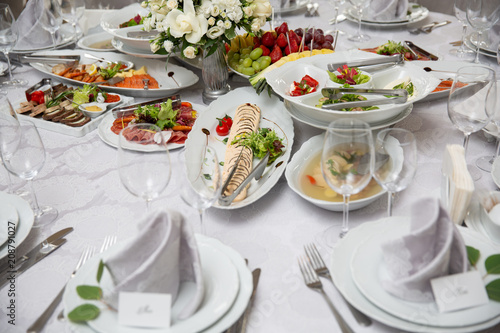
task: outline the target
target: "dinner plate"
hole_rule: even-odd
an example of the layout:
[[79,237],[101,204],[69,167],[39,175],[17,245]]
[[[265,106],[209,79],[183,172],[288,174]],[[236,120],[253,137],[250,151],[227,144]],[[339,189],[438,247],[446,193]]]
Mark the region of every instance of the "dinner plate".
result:
[[[182,89],[192,86],[198,82],[199,77],[191,71],[183,67],[169,63],[166,71],[165,67],[165,61],[141,58],[139,59],[129,55],[119,54],[112,52],[103,52],[98,55],[110,61],[130,61],[134,63],[136,70],[145,65],[149,74],[159,82],[159,89],[138,89],[104,86],[100,86],[103,90],[129,96],[140,97],[162,97],[171,95]],[[60,81],[64,81],[76,85],[84,85],[84,82],[79,81],[57,75],[52,73],[52,66],[49,64],[33,63],[32,61],[31,66],[41,72]],[[33,55],[81,55],[81,64],[90,64],[95,61],[82,56],[89,51],[83,50],[56,50],[37,53]],[[167,70],[175,73],[176,82],[166,75]]]
[[107,32],[102,32],[93,34],[86,36],[82,38],[77,42],[77,46],[80,48],[91,51],[103,52],[113,50],[113,46],[111,43],[113,36]]
[[[70,45],[75,42],[74,33],[73,28],[71,24],[63,24],[56,34],[60,34],[56,42],[55,48],[62,48]],[[50,50],[54,48],[54,45],[49,45],[42,47],[36,47],[29,49],[19,49],[15,48],[9,53],[16,54],[27,54],[46,50]]]
[[[390,226],[396,229],[401,222],[401,218],[393,217],[365,223],[349,231],[347,235],[335,245],[329,264],[329,268],[334,282],[336,286],[346,300],[359,310],[374,319],[389,326],[406,331],[417,332],[452,333],[473,332],[488,328],[500,322],[500,316],[482,323],[460,327],[440,327],[417,324],[397,317],[383,310],[367,299],[356,286],[352,278],[350,266],[353,254],[361,243],[370,238],[375,234],[379,235],[386,227]],[[483,238],[472,231],[464,228],[460,228],[460,232],[474,234],[476,238]]]
[[[373,21],[366,17],[362,17],[361,23],[365,25],[383,27],[400,27],[405,26],[409,24],[418,22],[424,20],[429,14],[429,10],[426,8],[415,3],[408,3],[408,9],[409,13],[405,19],[398,19],[386,21]],[[350,7],[345,10],[344,14],[349,21],[358,23],[358,16],[357,12],[354,7]]]
[[290,1],[287,2],[282,8],[278,6],[274,8],[276,13],[286,14],[291,13],[297,10],[305,8],[310,1],[311,0],[300,0],[295,2],[293,5],[290,5]]
[[[176,333],[197,332],[212,325],[227,312],[235,301],[240,286],[239,275],[235,266],[225,253],[210,243],[201,239],[197,239],[205,287],[205,293],[203,301],[199,308],[192,316],[185,320],[178,320],[176,317],[195,291],[194,283],[181,283],[177,300],[173,303],[171,311],[172,318],[170,328],[158,328],[153,331],[159,333],[163,332]],[[95,256],[87,262],[67,284],[63,298],[65,313],[69,313],[72,309],[81,304],[89,302],[79,298],[75,291],[76,286],[86,284],[95,285],[95,278],[98,266],[99,260],[104,260],[122,249],[123,243],[115,246],[103,254]],[[119,326],[117,312],[103,310],[98,318],[87,323],[93,330],[101,333],[114,332],[118,330],[122,333],[144,332],[143,328]],[[101,281],[103,289],[111,287],[112,283],[109,274],[104,274]]]
[[483,224],[481,216],[481,210],[482,208],[477,198],[473,197],[469,205],[467,213],[464,220],[466,226],[482,235],[491,241],[495,245],[498,247],[497,251],[500,252],[500,239],[497,239],[494,234],[487,232],[487,231]]
[[[245,103],[250,103],[255,104],[261,108],[261,120],[259,124],[260,128],[269,128],[275,130],[278,136],[283,139],[285,153],[269,166],[267,166],[262,177],[258,181],[254,179],[250,182],[246,198],[240,201],[231,203],[229,206],[223,206],[216,202],[213,207],[224,209],[234,209],[246,206],[256,201],[266,194],[278,181],[285,169],[287,162],[290,157],[294,136],[294,131],[293,122],[291,118],[288,114],[282,102],[275,96],[270,97],[266,94],[257,95],[252,87],[242,87],[229,92],[229,93],[220,97],[209,105],[206,111],[202,113],[195,123],[186,142],[186,157],[191,155],[198,156],[198,151],[205,143],[207,139],[204,129],[208,129],[213,134],[208,137],[208,144],[214,148],[219,161],[224,161],[226,149],[226,144],[222,141],[225,137],[221,137],[216,134],[217,118],[222,118],[226,115],[233,117],[237,107]],[[254,158],[254,166],[260,161]]]
[[[119,142],[119,136],[110,130],[115,119],[113,116],[113,114],[108,112],[104,117],[100,123],[98,127],[98,135],[104,142],[113,147],[118,148]],[[144,145],[138,144],[133,147],[129,147],[129,149],[139,151],[152,152],[164,150],[162,148],[156,145]],[[192,103],[193,109],[200,114],[204,113],[206,106],[195,104]],[[167,146],[168,150],[171,150],[184,147],[186,144],[168,143]],[[192,134],[188,133],[188,138]],[[195,123],[199,121],[198,118]]]
[[164,59],[168,58],[168,55],[164,54],[155,54],[149,51],[141,50],[133,48],[122,42],[122,41],[112,37],[111,44],[115,50],[131,56],[143,58],[158,59]]
[[[500,42],[499,31],[500,33],[500,25],[495,25],[493,28],[488,30],[483,36],[485,40],[480,47],[480,51],[490,54],[495,57],[497,53],[497,49]],[[474,48],[474,50],[477,45],[477,33],[472,33],[467,38]]]
[[[32,210],[29,204],[23,199],[16,195],[8,194],[4,192],[0,192],[0,203],[10,204],[16,209],[19,217],[18,221],[17,229],[15,233],[13,246],[18,247],[25,240],[31,230],[33,226],[34,220],[34,215]],[[11,246],[9,249],[8,242],[0,246],[0,259],[1,259],[7,256],[9,250],[13,251]]]
[[17,210],[14,206],[7,202],[0,201],[0,247],[8,240],[9,234],[14,235],[19,221],[19,216]]
[[[476,52],[477,49],[475,44],[476,43],[471,40],[474,38],[474,34],[471,34],[467,36],[464,41],[466,46],[470,49]],[[496,52],[490,51],[483,48],[479,48],[479,53],[486,56],[496,58],[497,56]]]
[[[360,244],[351,259],[351,271],[353,280],[364,296],[377,306],[391,314],[405,320],[419,324],[441,327],[457,327],[475,325],[492,319],[500,315],[500,302],[490,300],[486,305],[450,312],[440,313],[435,301],[429,302],[415,302],[405,301],[387,292],[382,286],[381,279],[389,276],[383,259],[382,244],[394,239],[399,239],[408,233],[410,218],[401,218],[394,223],[389,222],[380,229],[377,234]],[[481,251],[481,258],[476,266],[483,277],[486,273],[484,266],[484,261],[488,256],[499,253],[497,249],[479,236],[464,228],[460,228],[465,244]],[[486,284],[492,280],[487,278],[484,282]]]

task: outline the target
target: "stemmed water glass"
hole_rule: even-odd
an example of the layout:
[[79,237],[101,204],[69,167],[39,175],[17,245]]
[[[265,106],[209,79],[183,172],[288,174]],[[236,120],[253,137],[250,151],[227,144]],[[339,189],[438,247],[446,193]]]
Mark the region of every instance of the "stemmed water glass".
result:
[[[9,149],[9,151],[13,150],[12,145],[18,145],[20,125],[17,116],[8,99],[5,95],[0,95],[0,151]],[[12,184],[12,180],[10,174],[7,169],[8,185],[8,192],[13,194]]]
[[169,152],[166,145],[164,136],[160,128],[154,124],[144,123],[130,124],[119,133],[118,154],[117,159],[120,179],[125,188],[132,194],[145,200],[148,212],[151,205],[151,201],[159,196],[166,188],[169,183],[171,176],[171,168]]
[[7,60],[8,66],[9,76],[9,80],[2,83],[2,88],[18,88],[16,87],[27,85],[27,81],[22,79],[14,79],[12,74],[12,70],[9,55],[10,51],[14,48],[17,42],[18,38],[18,33],[14,25],[15,19],[9,5],[0,2],[0,50],[5,56]]
[[[33,187],[33,180],[38,174],[42,168],[45,162],[45,149],[43,143],[36,127],[30,122],[22,123],[15,138],[8,144],[2,145],[1,156],[4,164],[8,171],[28,182],[32,196],[32,202],[35,219],[34,227],[39,227],[44,226],[52,222],[57,218],[58,214],[57,210],[48,206],[39,206],[37,197]],[[5,127],[1,126],[0,131],[4,132]],[[0,137],[4,139],[3,133]]]
[[467,29],[468,24],[467,23],[467,18],[466,14],[469,0],[454,0],[454,10],[455,16],[462,25],[462,39],[461,37],[462,42],[459,49],[451,49],[450,53],[456,56],[461,58],[469,56],[473,53],[473,51],[465,47],[465,40]]
[[483,42],[483,32],[493,27],[500,17],[500,2],[497,0],[468,0],[467,12],[466,14],[467,20],[472,27],[477,31],[476,48],[476,56],[473,63],[479,63],[479,51]]
[[44,8],[42,14],[40,18],[40,23],[44,29],[48,31],[51,35],[52,44],[54,49],[56,46],[56,38],[55,36],[56,32],[60,27],[62,23],[61,9],[58,0],[44,0]]
[[[334,32],[337,31],[338,20],[339,12],[339,8],[343,3],[344,5],[345,0],[329,0],[330,4],[334,7]],[[339,32],[340,34],[340,31]]]
[[[321,158],[321,167],[323,176],[330,187],[336,192],[343,195],[343,220],[341,230],[339,237],[341,238],[348,232],[349,206],[350,195],[358,193],[370,182],[374,166],[374,153],[372,133],[370,127],[367,123],[357,119],[343,118],[330,123],[325,135]],[[332,246],[329,229],[325,231],[326,243]]]
[[284,0],[272,0],[272,24],[273,28],[277,28],[278,27],[283,23],[282,14],[281,12],[282,10]]
[[[484,66],[466,66],[459,69],[453,82],[448,99],[448,115],[454,126],[464,133],[464,143],[463,143],[465,154],[467,150],[470,134],[477,132],[486,126],[494,115],[495,110],[496,90],[496,80],[495,73],[491,68]],[[472,173],[473,178],[479,179],[480,175]]]
[[201,233],[206,235],[206,224],[203,222],[205,210],[213,205],[220,195],[222,184],[222,179],[220,165],[215,150],[209,145],[194,147],[189,151],[184,150],[180,155],[179,164],[179,173],[180,177],[178,178],[181,182],[181,197],[184,202],[190,206],[198,210],[200,218]]
[[358,42],[362,42],[367,41],[371,39],[371,37],[365,34],[361,34],[361,23],[363,11],[363,9],[369,5],[370,1],[371,0],[349,0],[349,1],[354,7],[357,11],[358,21],[358,30],[357,35],[352,35],[347,38],[351,41]]
[[393,201],[395,193],[401,191],[407,187],[413,179],[416,172],[417,164],[417,154],[416,141],[414,135],[408,130],[397,128],[390,128],[380,131],[377,135],[375,145],[375,167],[373,175],[378,184],[388,192],[388,216],[392,216]]
[[77,27],[78,21],[83,15],[85,10],[85,0],[62,0],[60,5],[61,13],[62,18],[70,22],[73,28],[76,40],[78,37]]

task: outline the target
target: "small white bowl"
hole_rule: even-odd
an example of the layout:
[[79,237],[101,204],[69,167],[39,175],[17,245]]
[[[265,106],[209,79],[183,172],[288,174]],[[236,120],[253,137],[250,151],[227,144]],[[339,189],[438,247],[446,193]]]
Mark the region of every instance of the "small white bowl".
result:
[[[311,158],[321,152],[324,135],[322,134],[308,139],[292,157],[286,168],[285,175],[289,187],[300,196],[311,203],[321,208],[331,211],[343,212],[343,202],[334,202],[313,198],[305,194],[302,190],[300,183],[300,177]],[[350,200],[349,205],[349,211],[356,210],[365,207],[379,198],[387,192],[382,189],[381,191],[370,197],[357,200]]]
[[[481,221],[486,231],[492,239],[500,240],[500,203],[491,208],[489,212],[487,212],[483,205],[481,205],[480,212]],[[500,192],[496,191],[489,192],[489,195],[493,202],[500,202]]]
[[[91,102],[92,103],[87,103],[79,105],[79,110],[85,115],[91,118],[95,118],[98,117],[107,111],[108,106],[107,104],[109,103],[105,103]],[[92,108],[94,108],[97,110],[92,110]]]

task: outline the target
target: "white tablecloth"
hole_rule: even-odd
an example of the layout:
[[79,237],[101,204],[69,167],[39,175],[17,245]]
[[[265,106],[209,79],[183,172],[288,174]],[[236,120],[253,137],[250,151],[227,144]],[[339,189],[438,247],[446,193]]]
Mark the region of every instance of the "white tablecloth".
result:
[[[48,305],[72,272],[84,247],[88,244],[99,247],[106,235],[117,235],[119,241],[133,235],[137,222],[145,212],[145,203],[127,192],[119,181],[116,164],[116,150],[102,142],[95,130],[80,139],[40,129],[41,135],[47,150],[47,162],[33,183],[40,202],[58,208],[59,216],[53,224],[40,229],[33,229],[27,239],[17,250],[21,254],[49,235],[62,228],[71,226],[76,229],[67,236],[68,243],[20,276],[16,282],[16,326],[8,325],[5,313],[9,300],[6,287],[0,290],[0,332],[24,332]],[[216,238],[240,252],[243,257],[248,258],[250,269],[261,267],[262,273],[247,332],[340,332],[332,314],[322,298],[304,285],[297,264],[297,256],[303,254],[303,245],[317,240],[325,229],[342,221],[342,214],[323,210],[303,200],[289,188],[284,176],[270,192],[254,204],[239,210],[220,210],[212,208],[207,211],[205,223],[208,235]],[[411,130],[417,138],[419,165],[414,182],[396,197],[393,215],[406,215],[412,202],[419,196],[433,195],[439,191],[442,157],[446,143],[463,143],[463,135],[453,125],[447,115],[446,99],[416,104],[410,116],[396,125]],[[448,42],[460,40],[461,26],[454,17],[431,12],[429,17],[418,25],[448,19],[454,22],[429,34],[411,35],[403,28],[363,28],[364,32],[379,40],[408,40],[436,52],[441,58],[451,61],[461,60],[448,53],[453,48]],[[333,8],[325,1],[320,3],[320,17],[304,17],[305,9],[285,16],[291,28],[313,26],[327,30],[333,28],[328,24]],[[325,289],[355,332],[394,332],[398,331],[378,323],[364,329],[356,323],[334,287],[326,282]],[[179,209],[199,228],[198,213],[182,202],[175,188],[168,188],[165,194],[153,202],[152,208],[164,207]],[[386,196],[367,207],[350,213],[350,227],[386,217]],[[493,154],[495,145],[480,132],[471,137],[467,158],[470,164],[478,157]],[[322,131],[294,121],[295,129],[294,153],[308,139]],[[202,79],[194,87],[181,91],[182,99],[201,104]],[[29,80],[29,86],[40,81],[43,75],[27,66],[16,70],[15,74]],[[70,332],[70,327],[53,316],[43,332]],[[476,188],[496,189],[489,173],[482,173],[482,177],[476,183]],[[357,46],[341,35],[336,50],[347,50]],[[24,98],[24,89],[8,90],[8,97],[12,102]],[[340,29],[348,33],[356,32],[357,24],[346,21],[339,25]],[[495,59],[481,56],[481,61],[492,67],[500,74],[500,69]],[[234,74],[230,83],[233,88],[249,84]],[[0,169],[0,190],[6,190],[7,179],[5,169]],[[319,249],[328,261],[330,251],[324,246]],[[176,159],[178,153],[174,151],[171,156]],[[194,70],[201,77],[202,71]]]

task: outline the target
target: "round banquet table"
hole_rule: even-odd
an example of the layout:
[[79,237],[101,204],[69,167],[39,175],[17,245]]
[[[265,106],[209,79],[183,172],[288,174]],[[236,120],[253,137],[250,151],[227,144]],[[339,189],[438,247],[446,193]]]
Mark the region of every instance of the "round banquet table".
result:
[[[119,242],[135,234],[137,221],[145,215],[145,203],[127,192],[119,180],[116,163],[116,150],[101,141],[96,130],[78,138],[40,129],[40,133],[47,151],[46,164],[33,182],[39,201],[57,208],[60,214],[55,222],[43,228],[32,229],[28,237],[17,249],[18,253],[23,253],[55,231],[71,226],[75,229],[67,238],[66,244],[21,275],[16,282],[16,326],[8,325],[5,313],[9,300],[6,287],[0,290],[0,332],[24,332],[48,305],[69,277],[85,245],[100,246],[106,235],[117,235]],[[236,210],[207,209],[205,222],[208,236],[216,238],[239,252],[248,262],[250,270],[260,266],[262,272],[248,325],[248,332],[340,332],[332,314],[319,294],[313,292],[304,285],[297,263],[297,257],[303,254],[303,245],[315,241],[326,261],[330,258],[329,249],[317,241],[322,232],[330,226],[341,223],[342,213],[323,210],[302,199],[289,188],[283,175],[272,190],[252,205]],[[447,115],[446,98],[433,101],[416,103],[410,116],[395,125],[415,133],[418,149],[418,169],[414,180],[408,188],[396,196],[393,215],[406,215],[416,198],[439,193],[442,158],[446,144],[463,144],[463,135],[453,125]],[[410,35],[405,27],[361,27],[374,40],[408,40],[437,54],[444,61],[462,61],[448,53],[453,47],[449,43],[460,39],[462,25],[453,17],[432,11],[427,18],[414,26],[436,21],[451,20],[452,24],[436,29],[430,34]],[[305,8],[283,16],[290,28],[309,27],[321,28],[326,31],[333,28],[328,22],[334,10],[327,1],[320,1],[320,16],[305,17]],[[198,212],[181,201],[176,188],[168,188],[161,197],[153,201],[152,208],[170,208],[180,210],[193,224],[195,230],[199,230]],[[325,289],[355,332],[395,332],[399,331],[377,322],[366,328],[359,326],[350,314],[338,291],[330,283],[324,282]],[[365,208],[350,212],[350,225],[353,229],[360,224],[375,221],[386,216],[387,197],[384,196]],[[494,141],[481,132],[472,135],[466,158],[470,164],[479,157],[494,154]],[[292,153],[296,152],[304,142],[322,131],[294,120],[295,136]],[[200,70],[191,68],[201,78],[197,84],[180,92],[182,100],[200,104],[203,85]],[[15,75],[27,79],[30,86],[40,81],[44,75],[28,66],[15,70]],[[56,319],[60,306],[45,327],[44,332],[71,332],[70,326]],[[482,172],[482,176],[475,184],[477,189],[496,190],[495,185],[489,173]],[[347,35],[340,35],[336,50],[349,50],[358,46],[347,40]],[[229,82],[232,88],[248,86],[248,80],[233,74]],[[17,101],[24,98],[24,88],[6,91],[10,100]],[[338,27],[347,33],[355,33],[358,24],[344,20]],[[481,62],[493,68],[500,76],[500,68],[495,59],[481,56]],[[2,168],[0,172],[0,190],[5,191],[7,183],[6,171]],[[175,159],[180,152],[172,150],[171,157]],[[21,181],[14,179],[15,185]]]

